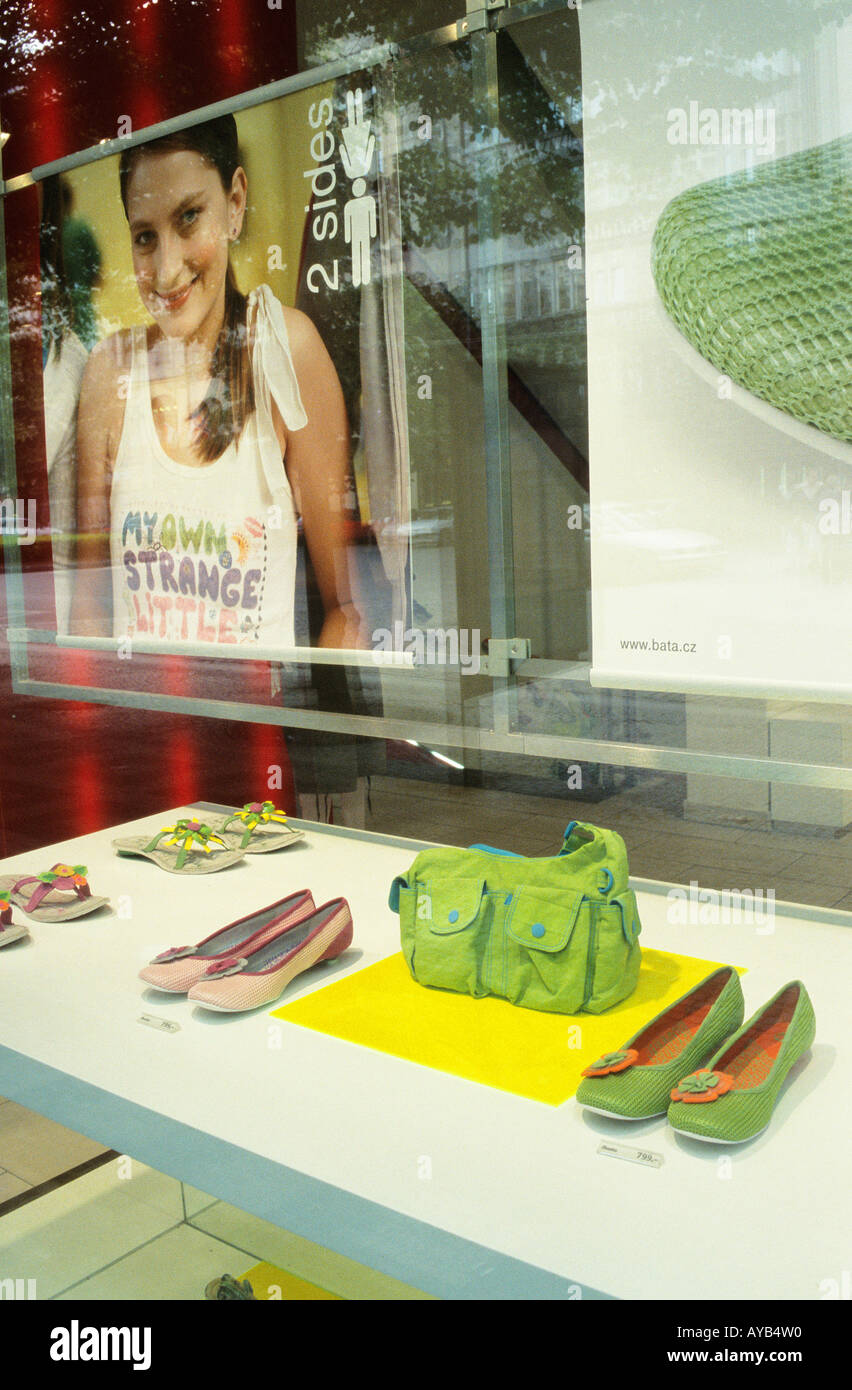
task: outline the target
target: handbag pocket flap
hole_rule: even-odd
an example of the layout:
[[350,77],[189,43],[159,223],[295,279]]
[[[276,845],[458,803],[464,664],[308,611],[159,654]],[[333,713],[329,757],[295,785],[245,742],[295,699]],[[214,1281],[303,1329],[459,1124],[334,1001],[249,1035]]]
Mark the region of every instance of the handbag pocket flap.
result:
[[509,935],[525,949],[553,953],[563,950],[571,939],[585,895],[581,892],[521,888],[514,893],[507,912],[506,923]]
[[450,935],[463,931],[475,921],[479,914],[485,887],[484,879],[450,878],[442,881],[421,883],[417,885],[417,919],[427,924],[432,933],[442,935]]

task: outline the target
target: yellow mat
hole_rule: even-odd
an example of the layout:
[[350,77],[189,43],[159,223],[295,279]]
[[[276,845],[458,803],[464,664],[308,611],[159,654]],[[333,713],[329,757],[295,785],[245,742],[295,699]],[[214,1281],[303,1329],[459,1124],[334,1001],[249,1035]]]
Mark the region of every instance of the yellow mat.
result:
[[644,949],[638,986],[629,999],[600,1016],[550,1014],[517,1007],[493,997],[482,999],[421,986],[412,980],[402,954],[393,955],[273,1012],[273,1017],[460,1077],[552,1105],[559,1105],[575,1094],[582,1070],[604,1052],[619,1046],[659,1012],[723,963]]
[[340,1297],[296,1276],[278,1268],[266,1261],[256,1265],[238,1277],[240,1281],[248,1279],[258,1300],[277,1301],[342,1301]]

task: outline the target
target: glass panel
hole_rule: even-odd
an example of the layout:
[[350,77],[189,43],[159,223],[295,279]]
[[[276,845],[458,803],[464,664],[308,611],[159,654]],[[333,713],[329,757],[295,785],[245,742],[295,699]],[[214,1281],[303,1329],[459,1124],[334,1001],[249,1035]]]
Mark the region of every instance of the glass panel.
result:
[[[601,0],[581,11],[584,80],[589,94],[585,124],[590,418],[593,496],[593,678],[601,683],[835,702],[852,692],[852,560],[841,535],[845,483],[852,454],[852,414],[844,384],[849,380],[852,319],[847,308],[849,128],[852,24],[843,5],[784,7],[719,10],[669,1],[652,23],[638,0]],[[613,50],[613,33],[630,28],[632,41]]]
[[528,639],[537,658],[577,659],[588,653],[587,596],[589,581],[588,534],[588,432],[586,386],[583,177],[579,39],[576,10],[511,24],[496,35],[496,68],[499,85],[498,156],[503,300],[512,482],[516,635]]
[[[477,317],[477,150],[483,139],[472,94],[470,52],[464,44],[433,50],[372,74],[362,73],[237,112],[236,131],[247,187],[244,216],[221,177],[200,160],[219,212],[244,218],[229,256],[236,284],[254,303],[267,283],[295,341],[304,330],[289,305],[310,315],[312,341],[325,343],[349,422],[346,439],[335,440],[321,408],[316,418],[347,467],[330,488],[313,463],[292,479],[267,449],[255,462],[265,507],[238,525],[203,511],[208,466],[222,475],[223,458],[196,460],[191,408],[206,403],[180,330],[198,281],[185,226],[161,225],[162,172],[174,162],[198,161],[192,129],[163,146],[125,155],[129,224],[122,204],[119,158],[96,160],[9,196],[6,212],[23,261],[13,268],[13,318],[23,327],[13,351],[19,489],[36,498],[42,533],[32,552],[22,548],[24,603],[13,609],[13,627],[59,631],[58,647],[32,638],[17,671],[20,688],[55,693],[86,685],[117,704],[159,701],[174,710],[228,701],[219,712],[294,722],[326,727],[323,712],[342,717],[350,734],[364,715],[459,725],[466,717],[459,675],[476,675],[489,625],[488,554],[465,539],[478,533],[485,510],[481,332]],[[297,549],[290,633],[266,622],[260,597],[286,602],[287,585],[274,570],[276,532],[289,526],[295,502]],[[295,645],[363,651],[360,673],[314,663],[266,664]],[[328,590],[350,593],[363,621],[360,633],[329,627]],[[372,206],[371,254],[356,284],[354,202]],[[44,404],[27,389],[43,340],[48,345],[45,375],[61,361],[64,391],[45,390]],[[379,657],[392,650],[427,669],[382,682],[367,647]],[[177,269],[168,288],[147,274],[168,241]],[[149,176],[146,209],[135,209],[137,170]],[[74,455],[78,449],[98,467],[99,493]],[[140,478],[153,468],[162,495],[142,496]],[[74,636],[107,645],[81,653],[63,650]],[[295,426],[286,440],[288,468],[303,439]],[[365,159],[373,191],[359,187],[358,159]],[[103,397],[91,401],[101,366],[109,378]],[[62,434],[62,462],[57,468],[49,440]],[[227,479],[215,492],[217,507],[232,491]],[[184,389],[186,410],[173,400],[175,379]],[[241,655],[241,662],[209,662],[209,656]],[[266,546],[264,566],[251,560],[257,545]],[[315,457],[327,464],[328,447],[319,439]],[[150,652],[179,652],[178,663]],[[82,390],[77,434],[72,419]]]
[[[721,437],[709,423],[699,439],[697,419],[683,419],[670,444],[681,472],[693,470],[691,441],[708,455],[695,494],[696,516],[686,518],[676,486],[666,491],[661,460],[647,456],[649,397],[657,417],[679,408],[671,393],[685,393],[682,374],[665,371],[660,352],[634,348],[649,319],[634,308],[647,276],[637,212],[643,200],[659,201],[659,178],[675,157],[666,136],[665,114],[679,93],[720,91],[732,107],[739,77],[715,56],[695,75],[695,45],[678,30],[649,26],[643,6],[612,1],[584,15],[597,43],[594,76],[585,53],[583,68],[593,115],[582,129],[575,15],[556,14],[509,25],[499,36],[501,129],[510,110],[526,143],[546,140],[548,107],[586,142],[587,167],[573,166],[588,195],[590,120],[611,140],[604,188],[598,172],[598,233],[594,283],[583,284],[588,250],[579,195],[575,253],[554,238],[555,210],[571,188],[571,160],[549,161],[541,144],[527,186],[534,191],[507,208],[511,178],[503,179],[503,294],[509,381],[516,372],[585,461],[589,456],[585,361],[574,376],[585,346],[587,296],[606,306],[609,341],[596,353],[601,414],[618,413],[617,449],[626,502],[606,510],[607,554],[598,546],[596,583],[603,583],[619,550],[622,585],[647,585],[650,600],[676,590],[680,601],[697,578],[713,609],[712,556],[698,553],[700,497],[720,484],[711,456]],[[577,598],[590,597],[588,481],[575,477],[576,492],[556,473],[553,457],[521,422],[510,390],[517,636],[531,638],[533,656],[552,660],[518,667],[511,727],[547,767],[549,737],[566,779],[599,787],[597,768],[605,768],[609,788],[599,814],[609,824],[626,779],[660,778],[669,817],[682,821],[686,836],[766,835],[764,848],[776,844],[806,876],[810,845],[846,844],[852,822],[850,763],[852,716],[846,703],[773,698],[771,686],[722,694],[590,688],[585,664],[569,679],[559,676],[559,660],[591,657],[590,630],[580,603],[571,615],[572,585],[565,569],[574,559]],[[790,450],[763,440],[757,469],[739,466],[728,531],[744,554],[766,507],[775,508],[777,540],[789,550],[793,603],[801,604],[820,569],[831,613],[843,572],[841,555],[819,544],[814,510],[821,495],[841,496],[837,470],[793,466]],[[840,119],[850,46],[833,13],[802,20],[788,36],[789,53],[812,54],[824,81],[825,104],[814,104],[807,64],[789,61],[764,72],[785,131],[801,118],[814,142],[831,134]],[[628,81],[632,55],[641,45],[665,55],[657,97],[662,135],[633,109],[649,98]],[[637,41],[607,68],[606,42],[628,22],[636,26]],[[619,770],[614,745],[624,742],[658,773]],[[530,207],[539,221],[519,266],[517,226],[531,223]],[[827,883],[798,899],[826,904],[840,900]],[[740,465],[756,451],[755,430],[742,433]],[[600,497],[600,457],[591,457],[592,495]],[[634,347],[629,355],[618,346],[631,314]],[[726,151],[731,172],[742,163],[742,150]],[[778,611],[767,594],[763,629]],[[839,680],[844,679],[846,649],[833,663]],[[571,354],[571,323],[578,325],[579,353]],[[677,751],[685,752],[689,771],[675,772]],[[676,876],[677,856],[672,849],[667,877]],[[539,83],[548,104],[533,105]],[[511,169],[514,151],[508,144],[503,163]],[[596,765],[592,747],[607,748]],[[754,583],[754,562],[742,582]],[[634,169],[648,169],[638,186]],[[645,439],[633,434],[642,420]]]
[[[481,330],[479,322],[478,236],[475,154],[478,136],[470,47],[466,43],[432,49],[395,64],[394,75],[399,147],[399,182],[404,273],[405,356],[411,467],[411,628],[405,643],[428,669],[418,672],[419,680],[383,675],[386,711],[457,723],[466,720],[463,698],[478,668],[488,630],[489,582],[487,550],[478,543],[486,510]],[[457,670],[440,671],[448,663]]]
[[[587,301],[603,296],[616,315],[628,312],[634,290],[628,233],[587,281],[583,105],[576,8],[531,18],[502,14],[499,30],[401,57],[385,67],[237,113],[248,190],[246,228],[231,253],[240,290],[268,283],[283,306],[305,310],[331,357],[347,412],[345,473],[320,498],[325,536],[340,523],[331,584],[357,591],[364,630],[350,672],[313,662],[246,660],[255,619],[251,529],[231,528],[222,547],[215,518],[195,543],[196,514],[127,505],[119,597],[137,621],[125,654],[114,623],[110,650],[68,652],[46,643],[12,647],[18,689],[60,694],[87,684],[104,700],[320,729],[321,735],[287,734],[299,794],[318,796],[383,766],[386,737],[393,776],[460,779],[488,790],[590,802],[604,824],[630,792],[634,809],[691,824],[694,839],[712,831],[790,836],[799,870],[806,870],[807,840],[844,842],[852,821],[852,723],[847,705],[766,698],[766,692],[723,694],[599,688],[591,685],[589,450]],[[24,567],[26,608],[12,613],[13,624],[65,630],[76,561],[61,514],[73,491],[46,462],[62,392],[33,393],[41,349],[55,347],[53,327],[66,321],[84,349],[145,321],[113,159],[86,166],[42,188],[7,197],[19,496],[26,528],[28,498],[36,500],[36,539],[6,553]],[[660,540],[683,525],[672,495],[649,485],[640,506],[608,511],[608,545],[622,554],[628,585],[662,564]],[[799,520],[790,540],[799,577],[817,570],[823,582],[846,574],[838,548],[827,563],[800,521],[826,477],[767,454],[759,463],[761,499],[784,499]],[[144,643],[157,638],[173,651],[181,598],[198,603],[202,561],[208,610],[197,621],[196,638],[236,613],[241,662],[149,654]],[[316,651],[328,613],[328,574],[300,523],[292,592],[293,641]],[[370,286],[355,284],[350,201],[376,199]],[[368,188],[356,194],[358,141],[342,134],[359,121],[346,98],[361,89],[377,151]],[[654,359],[622,362],[609,388],[616,403],[661,383]],[[484,652],[492,636],[526,639],[532,658],[502,665]],[[417,671],[374,670],[369,649],[415,660]],[[344,29],[306,14],[302,32],[320,45]],[[696,559],[669,549],[669,572],[679,587]],[[841,69],[841,38],[819,58],[826,72]],[[59,218],[68,294],[64,306],[55,244]],[[613,196],[626,217],[622,181],[613,175]],[[371,38],[379,10],[352,37]],[[89,532],[73,525],[76,548]],[[118,384],[129,394],[132,370]]]
[[[126,157],[126,217],[118,158],[93,161],[6,199],[12,304],[13,401],[18,474],[10,495],[35,500],[38,537],[10,550],[10,624],[59,633],[58,643],[13,643],[16,690],[50,695],[90,689],[100,701],[301,725],[287,737],[298,794],[348,788],[383,752],[352,739],[360,718],[382,715],[381,688],[369,645],[387,651],[410,608],[408,460],[392,110],[384,109],[381,74],[357,74],[244,110],[156,147],[134,146]],[[294,648],[363,652],[363,669],[294,660]],[[246,408],[246,360],[251,364],[254,412]],[[75,636],[102,647],[65,651]]]

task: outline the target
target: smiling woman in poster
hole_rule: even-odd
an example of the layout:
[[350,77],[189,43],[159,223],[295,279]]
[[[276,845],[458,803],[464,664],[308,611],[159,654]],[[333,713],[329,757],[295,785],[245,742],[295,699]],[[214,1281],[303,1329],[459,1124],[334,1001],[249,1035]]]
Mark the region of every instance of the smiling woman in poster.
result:
[[243,227],[248,192],[232,115],[126,150],[120,161],[120,187],[130,233],[135,279],[151,324],[114,333],[93,350],[84,375],[79,408],[78,568],[72,629],[81,635],[143,636],[150,640],[245,644],[279,648],[293,646],[297,520],[299,514],[325,609],[320,645],[348,648],[359,644],[359,616],[349,584],[342,506],[348,465],[349,431],[338,375],[319,335],[305,314],[282,306],[265,284],[244,297],[238,289],[228,251]]

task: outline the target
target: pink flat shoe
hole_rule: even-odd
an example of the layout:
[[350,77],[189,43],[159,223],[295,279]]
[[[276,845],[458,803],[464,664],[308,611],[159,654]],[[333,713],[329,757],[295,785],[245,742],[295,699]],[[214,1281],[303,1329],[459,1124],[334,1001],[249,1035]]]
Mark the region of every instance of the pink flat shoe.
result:
[[285,928],[274,938],[243,956],[220,960],[210,965],[202,978],[190,990],[188,996],[191,1001],[213,1011],[236,1012],[251,1010],[275,1002],[293,978],[321,961],[337,958],[351,943],[354,934],[351,916],[346,899],[338,898],[327,903]]
[[289,925],[315,909],[314,900],[309,890],[301,890],[258,911],[221,928],[196,945],[169,949],[159,954],[138,976],[149,985],[168,993],[187,993],[217,958],[232,959],[236,951],[251,951],[278,934]]

